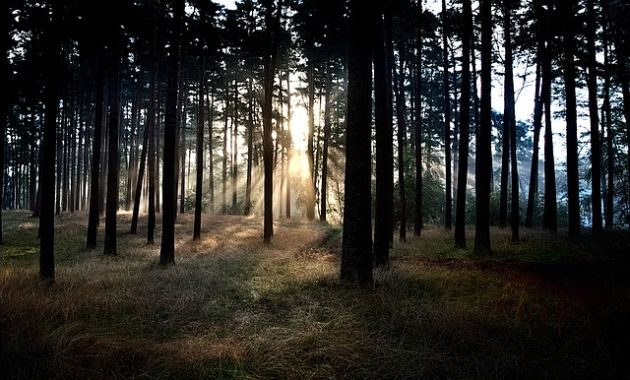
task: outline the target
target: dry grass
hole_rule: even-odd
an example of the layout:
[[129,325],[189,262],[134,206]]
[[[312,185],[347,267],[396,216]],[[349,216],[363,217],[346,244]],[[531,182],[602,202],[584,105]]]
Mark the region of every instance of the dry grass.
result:
[[[274,241],[269,247],[261,244],[261,221],[255,218],[206,217],[202,242],[191,242],[191,215],[179,216],[176,266],[164,268],[157,265],[158,247],[144,245],[144,230],[137,236],[127,235],[128,215],[120,216],[119,255],[115,258],[84,250],[85,216],[64,216],[58,221],[57,280],[52,286],[37,281],[36,225],[24,213],[6,213],[8,244],[0,248],[0,373],[9,378],[357,378],[390,378],[621,377],[628,376],[626,339],[630,338],[630,294],[626,283],[591,276],[581,285],[572,272],[548,275],[539,268],[524,265],[591,260],[599,256],[598,241],[583,241],[579,252],[548,254],[553,249],[567,249],[576,243],[527,231],[524,244],[511,245],[503,232],[495,233],[496,257],[479,259],[464,251],[451,249],[450,235],[436,228],[426,230],[423,239],[395,246],[390,272],[378,273],[378,287],[371,292],[344,287],[337,281],[339,230],[297,221],[277,222]],[[625,244],[627,237],[618,237],[617,244]]]

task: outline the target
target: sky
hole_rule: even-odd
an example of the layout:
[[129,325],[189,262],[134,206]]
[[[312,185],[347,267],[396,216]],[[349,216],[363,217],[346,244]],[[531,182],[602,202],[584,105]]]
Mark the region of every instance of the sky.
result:
[[235,7],[235,1],[237,0],[214,0],[215,3],[218,3],[223,5],[230,9],[234,9]]

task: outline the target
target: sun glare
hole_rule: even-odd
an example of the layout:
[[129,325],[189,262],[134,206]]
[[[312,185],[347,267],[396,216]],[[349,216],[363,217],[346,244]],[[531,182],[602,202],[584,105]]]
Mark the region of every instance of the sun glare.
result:
[[295,151],[304,151],[307,149],[308,129],[308,115],[306,110],[303,106],[299,106],[292,110],[291,118],[289,123],[292,136],[292,140],[293,146]]

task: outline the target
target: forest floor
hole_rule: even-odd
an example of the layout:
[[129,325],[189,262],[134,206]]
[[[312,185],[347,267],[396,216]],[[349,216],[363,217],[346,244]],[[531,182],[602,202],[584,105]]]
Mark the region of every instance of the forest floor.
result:
[[394,245],[391,270],[377,273],[377,289],[369,291],[346,287],[338,281],[340,228],[299,221],[276,222],[273,244],[263,246],[261,219],[230,216],[206,216],[202,241],[191,242],[192,215],[181,215],[178,220],[176,266],[164,268],[158,265],[159,245],[145,246],[145,229],[135,236],[128,234],[129,214],[120,215],[118,257],[104,257],[100,250],[85,251],[86,215],[64,215],[57,219],[56,280],[52,285],[38,281],[37,222],[24,212],[5,212],[5,245],[0,246],[0,377],[30,379],[71,378],[357,378],[624,378],[630,376],[630,248],[630,235],[620,232],[569,240],[564,235],[550,236],[539,231],[524,230],[522,243],[510,244],[509,231],[493,230],[493,257],[476,257],[467,250],[453,249],[451,233],[429,226],[421,238]]

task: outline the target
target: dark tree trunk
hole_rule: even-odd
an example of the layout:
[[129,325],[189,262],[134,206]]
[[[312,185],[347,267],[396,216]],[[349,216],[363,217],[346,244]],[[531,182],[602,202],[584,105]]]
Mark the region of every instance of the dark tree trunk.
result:
[[232,188],[232,211],[236,214],[237,204],[237,194],[238,172],[238,83],[235,79],[234,84],[234,96],[233,119],[233,124],[232,155],[232,168],[231,172]]
[[162,192],[163,196],[162,207],[163,216],[162,223],[163,227],[160,254],[160,264],[164,265],[175,264],[175,217],[176,209],[175,186],[175,161],[177,160],[174,143],[167,143],[176,141],[177,135],[178,91],[180,58],[181,52],[180,47],[182,36],[185,0],[172,0],[175,21],[168,64],[168,78],[165,117],[163,160],[163,179]]
[[576,77],[574,57],[575,51],[575,22],[574,17],[576,9],[575,4],[575,0],[567,0],[560,3],[560,13],[565,17],[562,30],[563,34],[563,69],[565,90],[566,110],[567,136],[567,174],[568,196],[568,230],[570,236],[578,236],[580,232],[579,174],[578,151],[577,120],[576,83]]
[[314,113],[315,93],[315,70],[311,61],[308,70],[308,127],[307,150],[308,166],[310,177],[309,175],[306,191],[306,215],[308,220],[313,220],[315,216],[315,176],[315,171],[314,162],[315,158],[314,141],[315,117]]
[[415,158],[416,172],[415,183],[416,187],[415,192],[415,206],[414,229],[414,235],[420,237],[423,226],[423,198],[422,194],[423,184],[422,142],[422,126],[423,122],[422,103],[422,51],[423,47],[422,34],[422,0],[418,0],[418,10],[416,30],[416,51],[417,49],[416,65],[415,102],[416,121],[415,142]]
[[349,59],[348,64],[348,88],[346,148],[346,166],[341,275],[342,282],[357,283],[364,287],[373,287],[373,265],[371,215],[371,105],[372,84],[371,43],[365,36],[375,32],[374,19],[371,3],[360,0],[351,0],[350,5]]
[[200,72],[199,91],[199,96],[196,144],[196,179],[195,202],[195,209],[193,235],[193,240],[199,240],[201,237],[201,218],[202,210],[203,188],[204,151],[205,114],[205,105],[204,101],[205,93],[205,80],[204,53],[202,47],[200,55],[200,63],[199,68]]
[[[287,149],[287,166],[286,183],[286,187],[285,210],[287,219],[291,218],[291,173],[289,169],[291,163],[292,155],[292,140],[291,129],[289,125],[287,140],[288,140]],[[290,71],[287,71],[287,119],[290,123],[291,117],[291,100]]]
[[[392,94],[392,76],[390,62],[390,52],[388,48],[391,44],[389,33],[383,22],[383,12],[386,4],[376,14],[376,25],[374,39],[374,62],[375,80],[374,84],[375,100],[376,159],[376,179],[374,241],[374,248],[375,262],[378,267],[386,267],[389,263],[389,253],[393,222],[393,131],[391,110]],[[390,11],[387,10],[387,22],[390,22]]]
[[40,243],[40,278],[44,280],[54,280],[55,276],[54,259],[54,227],[55,177],[55,172],[56,136],[56,129],[58,106],[61,82],[59,29],[61,7],[60,0],[50,0],[49,5],[49,10],[52,18],[47,36],[48,47],[45,74],[46,87],[45,94],[45,121],[42,144],[42,173],[48,173],[40,176],[40,187],[42,192],[39,229]]
[[106,255],[117,255],[117,214],[119,199],[119,172],[120,168],[119,145],[120,111],[120,67],[121,41],[122,37],[119,22],[119,16],[122,6],[121,0],[117,0],[113,5],[112,14],[112,21],[110,25],[111,31],[109,72],[109,90],[108,103],[109,107],[108,144],[108,163],[107,186],[106,215],[104,253]]
[[442,0],[442,25],[443,57],[443,75],[444,109],[444,136],[445,158],[445,187],[446,191],[445,204],[445,212],[444,223],[446,229],[451,229],[452,225],[452,168],[451,145],[451,131],[450,127],[451,121],[451,113],[450,94],[449,71],[448,37],[446,0]]
[[[3,233],[2,212],[4,205],[4,171],[5,141],[6,127],[8,111],[8,96],[4,95],[0,97],[0,185],[0,244],[3,244]],[[7,55],[9,44],[9,24],[10,14],[8,1],[3,1],[1,6],[0,15],[4,20],[0,37],[0,84],[3,89],[8,90],[8,62]],[[35,174],[31,172],[31,177]]]
[[[145,173],[146,160],[149,140],[149,130],[148,125],[145,128],[143,133],[142,148],[136,184],[132,217],[130,233],[135,235],[137,232],[138,219],[143,186],[143,181]],[[147,119],[151,116],[147,115]]]
[[596,16],[594,6],[594,0],[587,0],[587,13],[588,17],[587,30],[588,62],[588,75],[587,82],[589,94],[589,103],[590,125],[591,149],[592,179],[591,183],[592,189],[592,230],[600,233],[603,229],[601,197],[601,145],[599,139],[599,126],[597,76],[597,67],[595,40],[596,40]]
[[395,81],[397,83],[396,88],[397,131],[397,155],[398,161],[399,205],[399,224],[400,222],[399,237],[400,241],[406,241],[406,205],[405,182],[405,167],[404,154],[406,142],[407,127],[406,118],[406,102],[404,85],[405,81],[404,54],[399,58],[399,67]]
[[253,158],[254,118],[254,99],[252,79],[251,76],[248,80],[248,109],[247,142],[247,162],[246,185],[245,204],[244,215],[251,215],[252,200],[251,202],[252,182]]
[[490,0],[481,0],[480,5],[481,29],[482,34],[481,49],[482,60],[481,75],[482,86],[481,90],[480,121],[479,129],[477,133],[476,156],[476,216],[475,245],[474,250],[476,254],[486,255],[491,253],[491,246],[489,224],[490,195],[491,187],[492,158],[491,145],[491,96],[492,80],[491,76],[492,56],[492,9]]
[[459,248],[466,248],[465,224],[466,220],[466,203],[468,171],[469,141],[470,105],[470,90],[471,86],[470,63],[470,48],[472,32],[472,21],[471,0],[463,0],[463,18],[462,47],[462,70],[460,120],[459,153],[457,195],[456,202],[455,239],[455,246]]
[[539,46],[538,48],[537,67],[535,85],[535,97],[534,118],[533,133],[534,131],[533,148],[529,184],[528,201],[525,224],[526,228],[533,228],[534,224],[534,213],[538,203],[539,159],[540,132],[542,128],[543,104],[541,93],[541,67],[540,58],[541,52],[544,47]]
[[159,4],[155,4],[153,8],[152,24],[153,29],[152,38],[152,49],[151,53],[152,59],[150,68],[149,103],[147,113],[146,127],[148,131],[148,156],[147,160],[148,170],[148,176],[147,180],[148,184],[147,229],[147,243],[151,245],[154,244],[154,240],[156,219],[156,192],[157,182],[156,163],[157,159],[156,154],[156,117],[157,109],[156,105],[158,93],[158,82],[159,74],[158,59],[159,55],[158,50],[158,14]]
[[96,81],[96,100],[95,102],[96,108],[94,124],[90,185],[90,198],[89,215],[87,235],[87,249],[95,249],[97,245],[97,231],[100,213],[99,209],[100,205],[100,198],[99,194],[100,190],[100,181],[101,175],[100,170],[101,156],[102,154],[101,149],[104,120],[104,76],[105,72],[104,67],[104,52],[101,50],[98,54]]
[[282,0],[278,5],[278,13],[277,20],[273,20],[273,6],[276,0],[270,0],[267,4],[266,16],[268,43],[268,50],[264,58],[264,91],[263,114],[263,147],[264,169],[264,242],[269,244],[273,235],[273,173],[274,159],[273,155],[272,118],[272,108],[275,70],[277,55],[277,46],[276,44],[277,32],[275,24],[279,22],[282,4]]
[[332,78],[331,69],[329,66],[327,69],[325,102],[324,119],[324,132],[322,154],[322,173],[320,199],[321,203],[320,212],[320,221],[327,222],[327,198],[328,176],[328,164],[329,146],[331,130],[331,108],[332,86]]
[[214,94],[211,90],[211,92],[208,96],[210,100],[208,122],[208,131],[209,137],[208,144],[209,158],[208,156],[209,168],[209,208],[211,213],[215,213],[215,206],[214,171],[214,130],[213,126],[214,118]]
[[542,98],[545,108],[545,143],[544,147],[545,171],[545,192],[544,203],[543,228],[553,233],[557,232],[557,197],[553,138],[552,123],[552,110],[551,112],[552,99],[551,88],[553,80],[553,76],[551,62],[551,54],[550,50],[553,37],[550,32],[550,9],[543,16],[544,33],[546,46],[542,54]]
[[505,99],[504,124],[509,125],[511,176],[511,223],[512,241],[517,243],[520,239],[520,233],[519,229],[520,219],[520,196],[517,152],[516,123],[515,110],[514,87],[513,66],[512,29],[510,0],[503,0],[504,12],[505,55]]
[[227,171],[228,149],[228,143],[229,112],[230,107],[229,88],[229,83],[227,80],[226,83],[224,97],[225,104],[224,113],[223,145],[222,168],[222,214],[227,214]]

